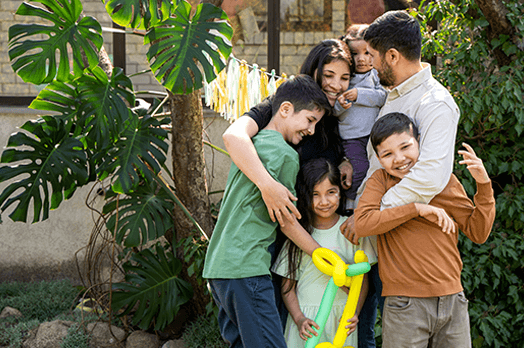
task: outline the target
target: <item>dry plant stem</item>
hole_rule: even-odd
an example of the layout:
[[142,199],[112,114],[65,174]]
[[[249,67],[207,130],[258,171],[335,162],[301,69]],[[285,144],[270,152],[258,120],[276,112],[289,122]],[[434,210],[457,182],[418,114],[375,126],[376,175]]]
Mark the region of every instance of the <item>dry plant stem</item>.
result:
[[[112,246],[111,255],[111,260],[113,261],[115,257],[116,235],[118,228],[119,201],[120,195],[117,196],[116,209],[116,216],[115,229],[113,232]],[[109,284],[110,282],[109,295],[109,302],[111,305],[112,301],[112,297],[113,291],[112,293],[113,275],[113,268],[114,262],[111,262],[110,275]],[[112,331],[112,325],[111,327],[112,318],[112,314],[113,314],[112,310],[109,310],[109,320],[108,324],[109,330],[115,339],[116,339],[116,337]]]
[[[94,185],[90,192],[86,200],[86,204],[91,211],[99,216],[97,219],[89,240],[87,246],[79,250],[75,255],[77,263],[77,268],[82,282],[86,288],[85,297],[92,298],[101,309],[104,312],[109,314],[108,324],[111,330],[110,324],[112,320],[111,297],[111,286],[116,272],[122,275],[126,274],[120,265],[123,261],[118,262],[114,259],[116,254],[122,251],[116,243],[114,234],[109,231],[105,228],[107,219],[103,214],[92,206],[94,199],[90,199],[97,185]],[[83,273],[78,261],[79,257],[78,254],[85,249],[85,254],[84,258],[85,268]],[[110,267],[109,280],[104,273],[104,264],[109,259]],[[96,312],[99,318],[99,321],[103,321],[101,314]],[[126,330],[128,330],[127,323],[122,321]],[[115,339],[115,335],[111,332]]]

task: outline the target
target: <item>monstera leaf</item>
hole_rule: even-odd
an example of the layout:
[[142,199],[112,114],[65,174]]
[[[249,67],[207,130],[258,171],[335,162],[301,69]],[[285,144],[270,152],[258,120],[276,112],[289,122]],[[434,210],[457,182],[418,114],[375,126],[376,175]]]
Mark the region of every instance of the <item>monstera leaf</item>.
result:
[[52,111],[56,113],[55,117],[76,122],[72,134],[79,137],[87,147],[96,152],[103,152],[115,141],[119,138],[120,134],[125,127],[129,111],[126,102],[130,105],[134,105],[135,99],[130,79],[124,75],[122,69],[114,68],[110,79],[99,66],[92,69],[86,69],[83,76],[67,84],[55,80],[44,88],[35,100],[31,103],[30,108],[39,110]]
[[142,251],[132,256],[130,262],[124,264],[126,282],[113,284],[112,309],[116,311],[124,309],[119,315],[127,315],[138,303],[138,307],[133,314],[132,324],[144,330],[149,329],[154,318],[155,322],[154,330],[162,330],[168,324],[172,322],[181,305],[190,300],[194,294],[190,284],[178,277],[183,265],[171,252],[167,251],[157,244],[155,248],[156,254],[148,249]]
[[[70,138],[62,120],[49,116],[45,116],[39,120],[26,122],[21,128],[34,136],[32,137],[22,132],[16,133],[9,138],[6,150],[2,154],[1,163],[17,163],[18,165],[0,167],[0,183],[14,178],[18,180],[8,185],[0,196],[0,202],[1,210],[4,211],[13,204],[18,202],[13,212],[9,215],[13,221],[21,221],[26,222],[29,208],[32,201],[34,211],[33,216],[33,222],[48,219],[49,210],[57,208],[64,198],[69,199],[77,188],[87,182],[88,177],[85,154],[82,143],[78,139]],[[52,194],[48,193],[51,185]]]
[[[167,19],[150,30],[143,41],[152,45],[146,54],[156,78],[162,85],[176,94],[189,93],[195,89],[202,89],[204,77],[208,83],[216,78],[216,74],[225,67],[225,61],[230,55],[232,48],[230,41],[233,31],[231,27],[226,21],[227,16],[223,10],[207,3],[198,5],[194,16],[190,20],[191,6],[187,1],[181,1],[175,11],[174,16]],[[200,70],[197,61],[201,65],[204,75]]]
[[148,182],[153,180],[150,170],[158,173],[166,159],[165,155],[168,149],[168,145],[165,140],[167,137],[167,131],[161,128],[162,123],[169,123],[167,119],[161,122],[151,117],[147,118],[140,118],[133,112],[129,109],[129,118],[127,122],[127,126],[120,135],[120,139],[116,141],[107,156],[97,170],[99,178],[103,179],[114,173],[112,190],[118,193],[128,193],[134,189],[141,182],[140,177],[143,176]]
[[157,24],[170,16],[173,5],[171,0],[161,0],[159,7],[158,0],[105,0],[105,7],[114,22],[123,27],[130,27],[138,29],[147,29]]
[[[50,21],[54,25],[28,24],[17,24],[9,27],[9,55],[13,69],[24,81],[36,84],[50,83],[54,78],[62,82],[69,81],[74,77],[81,76],[85,67],[82,58],[82,51],[85,55],[90,68],[98,65],[98,58],[97,51],[90,45],[92,44],[99,50],[103,42],[100,24],[92,17],[84,17],[80,19],[82,8],[80,0],[34,0],[47,8],[39,7],[23,2],[15,14],[23,16],[34,16]],[[57,51],[59,58],[58,70],[56,58]],[[48,39],[40,39],[41,35],[45,35]],[[68,61],[72,58],[72,68]],[[34,37],[34,40],[27,40],[28,37]]]
[[165,190],[159,188],[157,182],[153,181],[148,183],[146,182],[141,185],[133,192],[129,194],[124,198],[120,198],[117,202],[114,198],[117,194],[111,191],[106,194],[106,198],[109,202],[103,207],[103,214],[111,214],[106,225],[107,229],[115,234],[117,244],[123,244],[127,247],[135,247],[156,239],[164,235],[167,230],[172,227],[172,215],[173,203],[169,198]]
[[54,80],[44,88],[32,102],[28,108],[45,111],[52,111],[55,113],[55,117],[62,119],[70,126],[70,121],[76,121],[77,113],[80,103],[76,89],[74,84],[65,83]]
[[130,106],[135,104],[135,98],[131,80],[124,74],[121,68],[114,68],[110,79],[107,75],[100,67],[96,67],[90,70],[90,74],[87,73],[75,81],[78,93],[81,100],[81,111],[79,119],[79,124],[89,132],[87,136],[86,140],[90,148],[101,150],[105,149],[110,143],[115,142],[124,128],[129,114],[129,109],[125,102],[126,100]]

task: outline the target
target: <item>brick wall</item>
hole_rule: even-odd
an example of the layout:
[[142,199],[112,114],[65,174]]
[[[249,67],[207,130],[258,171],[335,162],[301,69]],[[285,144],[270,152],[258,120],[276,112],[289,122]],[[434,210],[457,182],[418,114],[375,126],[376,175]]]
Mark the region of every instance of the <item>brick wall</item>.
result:
[[[332,6],[333,10],[332,15],[332,24],[331,31],[314,32],[302,31],[298,31],[294,32],[284,31],[280,33],[280,71],[290,76],[298,73],[300,67],[312,48],[324,39],[328,39],[337,38],[345,33],[345,0],[332,0]],[[249,37],[245,40],[240,40],[235,43],[233,53],[237,58],[245,60],[249,64],[257,64],[262,68],[267,68],[268,64],[267,57],[267,32],[260,32]]]
[[[11,67],[8,54],[8,31],[10,26],[19,23],[27,23],[36,21],[33,17],[14,15],[22,1],[18,0],[0,0],[0,96],[36,96],[42,87],[23,82],[16,74]],[[127,62],[126,71],[128,75],[148,69],[148,64],[145,54],[148,47],[143,45],[143,40],[140,36],[127,35],[126,40]],[[102,27],[111,27],[112,23],[110,17],[105,10],[103,3],[99,0],[82,0],[83,9],[85,15],[95,17],[100,23]],[[130,78],[133,82],[135,90],[147,90],[164,91],[163,87],[159,84],[151,73],[144,75],[140,75]],[[113,54],[113,42],[112,33],[104,32],[103,34],[104,42],[104,46],[111,58]]]
[[[297,74],[302,63],[312,47],[325,39],[338,37],[345,32],[345,0],[332,0],[333,14],[332,30],[327,32],[281,32],[280,37],[281,44],[280,49],[280,71],[290,75]],[[10,65],[8,54],[8,29],[12,24],[34,21],[32,17],[25,18],[14,14],[22,1],[18,0],[0,0],[0,96],[37,96],[40,87],[24,82],[15,74]],[[246,60],[250,64],[257,64],[262,68],[267,68],[267,32],[263,32],[250,36],[244,41],[240,40],[235,43],[233,53],[237,58]],[[129,75],[149,69],[146,57],[147,47],[143,45],[143,38],[135,35],[126,35],[126,73]],[[100,0],[82,0],[85,15],[96,17],[103,27],[111,27],[111,20]],[[135,91],[164,91],[163,87],[159,84],[151,73],[131,77]],[[112,33],[103,33],[105,49],[112,58],[113,54]]]

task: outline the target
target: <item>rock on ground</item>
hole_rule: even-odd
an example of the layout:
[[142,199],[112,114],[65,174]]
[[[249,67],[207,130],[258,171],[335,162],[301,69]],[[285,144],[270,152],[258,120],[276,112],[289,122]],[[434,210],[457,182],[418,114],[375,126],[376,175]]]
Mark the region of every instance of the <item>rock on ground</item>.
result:
[[[87,330],[92,336],[90,343],[90,348],[102,348],[110,346],[114,347],[118,347],[117,343],[122,341],[125,337],[125,331],[117,327],[112,325],[110,330],[107,323],[102,323],[99,322],[95,323],[91,323],[87,325]],[[120,346],[124,347],[125,345],[123,344]]]
[[185,348],[185,346],[183,340],[177,339],[179,340],[171,340],[165,343],[162,347],[163,348]]
[[70,321],[54,320],[56,321],[42,323],[39,326],[34,337],[31,337],[23,343],[23,348],[53,348],[60,347],[62,340],[68,335],[68,329],[75,323]]
[[148,333],[144,331],[135,331],[129,335],[126,341],[126,348],[159,348],[160,342],[157,336],[153,334]]
[[18,310],[14,308],[7,306],[2,310],[2,311],[0,314],[0,320],[1,318],[12,317],[21,317],[23,316],[21,312]]

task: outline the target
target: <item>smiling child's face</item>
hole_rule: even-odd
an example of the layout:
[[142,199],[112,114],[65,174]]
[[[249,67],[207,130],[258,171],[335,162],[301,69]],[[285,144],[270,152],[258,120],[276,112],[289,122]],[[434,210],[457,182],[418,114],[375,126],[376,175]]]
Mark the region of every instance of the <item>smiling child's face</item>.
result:
[[288,117],[286,121],[286,129],[282,133],[285,140],[289,143],[296,145],[306,136],[314,134],[316,124],[320,121],[324,114],[324,110],[318,109],[308,110],[304,109],[296,113],[293,111]]
[[325,177],[320,183],[315,184],[313,191],[312,204],[316,223],[326,221],[332,219],[336,211],[339,206],[340,198],[340,191],[339,187],[335,185],[330,182],[329,178]]
[[363,40],[354,40],[349,43],[349,47],[352,55],[355,66],[355,73],[365,73],[369,71],[373,68],[373,57],[368,50],[368,44]]
[[417,161],[419,156],[419,144],[411,132],[405,131],[401,133],[395,133],[388,137],[376,146],[376,153],[380,163],[389,174],[402,179],[407,174],[408,174]]

